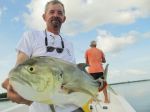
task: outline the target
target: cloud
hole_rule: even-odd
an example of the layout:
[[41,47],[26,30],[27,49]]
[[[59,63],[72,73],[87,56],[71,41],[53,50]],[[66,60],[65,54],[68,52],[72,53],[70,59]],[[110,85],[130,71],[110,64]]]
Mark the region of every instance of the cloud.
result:
[[44,11],[44,7],[47,1],[50,1],[48,0],[43,0],[45,1],[37,0],[31,0],[30,4],[27,5],[27,6],[29,13],[24,13],[23,15],[25,24],[28,28],[35,29],[43,29],[45,26],[42,16],[42,15]]
[[[150,1],[148,0],[131,0],[122,1],[114,0],[104,0],[106,1],[100,0],[75,0],[70,2],[70,0],[60,0],[64,3],[66,10],[67,21],[66,22],[64,26],[63,24],[63,32],[67,33],[68,34],[75,34],[81,32],[90,30],[96,27],[101,25],[113,23],[118,24],[130,24],[134,22],[138,19],[141,18],[145,18],[149,16],[150,16],[150,6],[149,8]],[[44,28],[45,25],[42,19],[42,15],[45,3],[49,0],[40,1],[42,0],[31,0],[31,2],[27,5],[28,9],[29,12],[24,13],[24,20],[26,24],[27,27],[31,28],[40,29]]]
[[10,21],[17,22],[20,20],[20,19],[21,18],[17,16],[11,19],[13,20]]
[[0,20],[3,14],[7,9],[6,7],[2,6],[0,6]]
[[143,34],[143,37],[146,38],[150,39],[150,32],[147,32]]
[[149,79],[149,70],[140,69],[136,68],[137,69],[133,68],[128,68],[130,69],[124,68],[123,70],[119,69],[118,69],[112,68],[114,69],[109,70],[108,75],[109,73],[108,78],[108,82],[110,83],[119,82],[123,82],[137,80]]
[[136,38],[132,33],[125,34],[121,36],[113,36],[111,33],[104,30],[99,30],[99,34],[97,38],[97,47],[102,49],[106,52],[116,53],[120,52],[124,48],[127,46],[135,43],[137,39]]

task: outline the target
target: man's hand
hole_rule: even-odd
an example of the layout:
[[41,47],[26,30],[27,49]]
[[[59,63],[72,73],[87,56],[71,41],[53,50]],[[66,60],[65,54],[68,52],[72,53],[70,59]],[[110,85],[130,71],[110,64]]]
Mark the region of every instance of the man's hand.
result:
[[5,88],[7,91],[7,98],[11,100],[13,102],[15,102],[19,104],[24,104],[29,105],[33,102],[31,101],[27,100],[23,98],[19,95],[18,94],[18,93],[14,91],[12,87],[9,83],[9,79],[7,79],[3,82],[2,87]]

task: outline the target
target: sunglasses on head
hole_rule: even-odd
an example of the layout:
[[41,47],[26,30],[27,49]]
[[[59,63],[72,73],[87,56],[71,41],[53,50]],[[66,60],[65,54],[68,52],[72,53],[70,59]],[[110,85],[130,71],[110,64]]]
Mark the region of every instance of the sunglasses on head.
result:
[[53,52],[56,48],[57,53],[62,53],[64,49],[64,43],[62,37],[59,35],[61,39],[61,42],[62,48],[52,47],[54,46],[48,46],[48,40],[46,30],[45,31],[45,41],[46,51],[49,52]]

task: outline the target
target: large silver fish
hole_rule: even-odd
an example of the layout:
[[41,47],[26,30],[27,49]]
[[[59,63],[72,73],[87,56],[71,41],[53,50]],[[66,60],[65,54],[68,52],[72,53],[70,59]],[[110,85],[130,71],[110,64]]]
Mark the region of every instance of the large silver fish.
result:
[[70,63],[57,58],[49,57],[33,57],[21,64],[11,70],[9,74],[9,80],[11,85],[13,86],[14,90],[24,98],[31,101],[35,101],[48,104],[62,105],[72,103],[80,107],[81,107],[90,99],[96,96],[100,83],[92,78],[90,75],[85,72],[80,70],[78,66],[75,64]]

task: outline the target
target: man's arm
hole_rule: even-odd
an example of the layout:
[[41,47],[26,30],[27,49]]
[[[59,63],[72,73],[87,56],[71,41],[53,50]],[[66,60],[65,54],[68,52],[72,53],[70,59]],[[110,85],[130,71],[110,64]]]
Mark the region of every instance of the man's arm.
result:
[[85,59],[87,66],[89,64],[87,52],[86,50],[85,55]]
[[105,57],[102,57],[102,63],[106,63],[106,61]]
[[30,58],[24,53],[20,51],[19,51],[17,55],[16,65],[17,67],[17,65],[22,63],[28,59]]
[[89,63],[88,58],[86,56],[85,58],[87,66]]
[[[26,100],[19,95],[14,91],[12,87],[9,83],[9,78],[8,78],[2,83],[2,87],[6,89],[7,91],[7,96],[11,101],[21,104],[25,104],[29,105],[33,102]],[[17,67],[17,65],[22,63],[29,58],[26,54],[22,52],[18,52],[17,56],[16,65]]]
[[102,50],[102,63],[106,63],[105,55],[104,54]]

